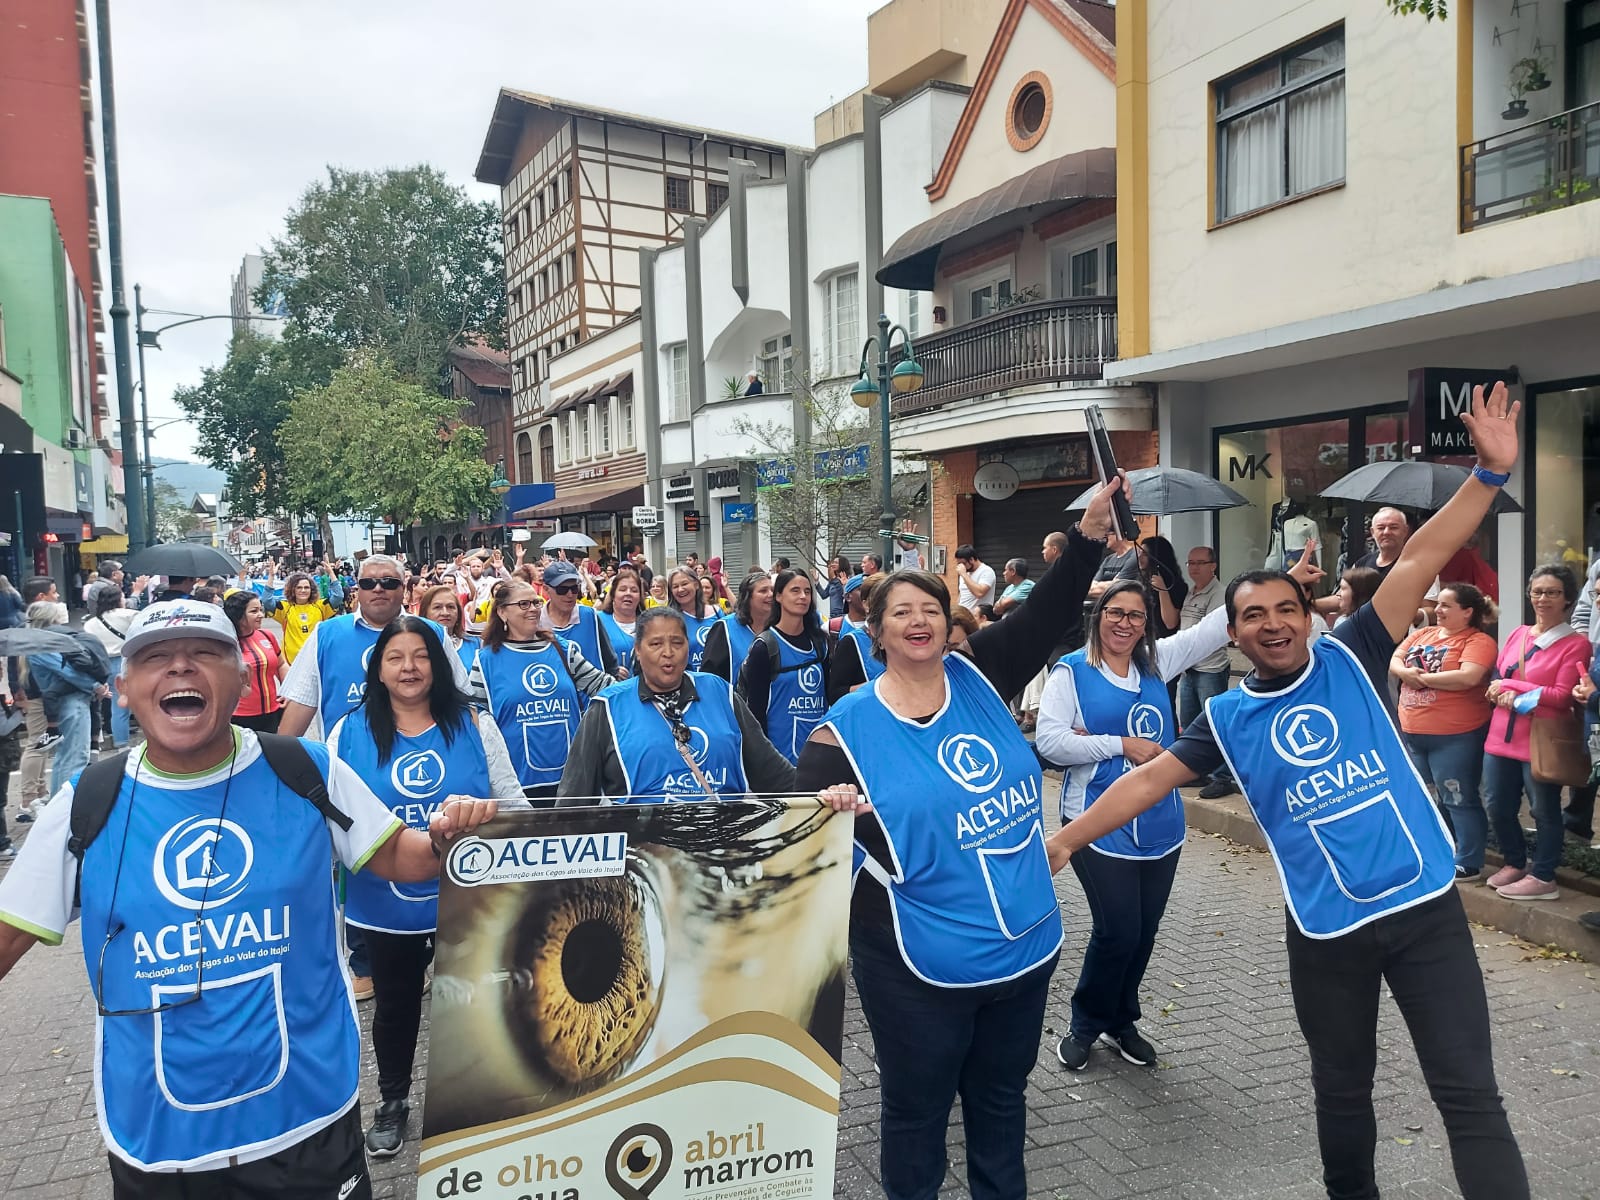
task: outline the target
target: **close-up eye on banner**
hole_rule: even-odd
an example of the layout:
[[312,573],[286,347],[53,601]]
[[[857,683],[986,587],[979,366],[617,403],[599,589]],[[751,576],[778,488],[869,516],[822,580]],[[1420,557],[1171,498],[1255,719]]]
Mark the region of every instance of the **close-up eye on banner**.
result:
[[832,1194],[840,1087],[852,825],[811,798],[510,811],[450,847],[442,870],[419,1196],[518,1200],[522,1197],[781,1198]]

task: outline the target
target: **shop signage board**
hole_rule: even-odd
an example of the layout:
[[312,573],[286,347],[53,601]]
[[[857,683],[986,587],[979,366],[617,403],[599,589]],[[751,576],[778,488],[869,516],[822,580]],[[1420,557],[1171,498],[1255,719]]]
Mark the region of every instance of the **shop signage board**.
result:
[[709,1200],[833,1195],[853,822],[813,803],[753,799],[506,812],[450,847],[441,874],[419,1196],[511,1200],[535,1195]]
[[1467,465],[1476,460],[1470,436],[1460,418],[1462,413],[1469,411],[1474,387],[1481,386],[1488,392],[1497,381],[1516,382],[1518,375],[1514,368],[1499,369],[1453,368],[1415,368],[1408,373],[1409,437],[1412,456],[1429,460],[1452,461]]
[[756,524],[756,505],[752,503],[725,502],[722,508],[724,524]]
[[665,485],[664,497],[668,502],[692,498],[694,493],[693,477],[686,474],[669,478]]
[[983,464],[975,472],[973,478],[974,491],[981,498],[992,501],[1003,501],[1016,493],[1020,482],[1019,472],[1003,461],[992,461]]
[[660,513],[657,507],[646,505],[632,507],[631,519],[634,526],[642,530],[647,529],[654,529],[660,526]]
[[684,532],[700,532],[702,514],[698,509],[685,508],[682,513],[682,526]]

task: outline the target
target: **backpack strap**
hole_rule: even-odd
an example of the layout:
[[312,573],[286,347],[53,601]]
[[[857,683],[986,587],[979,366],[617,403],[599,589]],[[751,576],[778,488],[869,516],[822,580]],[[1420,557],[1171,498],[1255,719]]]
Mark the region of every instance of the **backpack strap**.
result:
[[125,771],[129,751],[125,751],[92,763],[83,769],[74,787],[70,816],[70,834],[67,848],[76,860],[73,900],[73,908],[80,908],[82,866],[86,849],[103,828],[115,803]]
[[[779,635],[773,627],[767,627],[758,638],[766,647],[771,676],[775,678],[779,674],[796,672],[811,664],[805,663],[787,667],[781,665],[781,652],[779,646]],[[829,656],[826,635],[818,628],[807,628],[813,654],[818,665],[826,666]]]
[[305,747],[298,738],[278,734],[258,733],[257,737],[265,760],[281,782],[313,804],[324,818],[347,832],[353,825],[352,819],[333,804],[321,772]]

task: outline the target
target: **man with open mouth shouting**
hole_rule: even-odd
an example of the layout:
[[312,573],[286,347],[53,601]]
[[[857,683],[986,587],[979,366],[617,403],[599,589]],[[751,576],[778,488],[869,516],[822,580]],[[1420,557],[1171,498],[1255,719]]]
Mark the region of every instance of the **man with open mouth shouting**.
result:
[[193,1195],[370,1197],[358,1100],[360,1035],[348,976],[340,961],[335,897],[328,867],[329,851],[349,868],[405,883],[435,878],[443,844],[492,817],[494,801],[457,798],[442,806],[426,830],[406,828],[354,773],[319,744],[239,728],[229,723],[248,679],[233,626],[219,607],[181,599],[152,605],[130,625],[123,647],[122,696],[148,737],[142,749],[88,766],[57,792],[0,888],[0,977],[35,943],[59,944],[75,909],[80,909],[85,965],[98,1010],[96,1097],[117,1200]]

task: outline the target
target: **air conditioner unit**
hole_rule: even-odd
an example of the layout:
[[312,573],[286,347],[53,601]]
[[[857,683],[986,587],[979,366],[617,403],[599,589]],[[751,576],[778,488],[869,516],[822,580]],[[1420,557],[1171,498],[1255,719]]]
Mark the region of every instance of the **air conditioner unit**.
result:
[[67,450],[82,450],[87,448],[88,440],[83,431],[75,427],[65,430],[64,445]]

